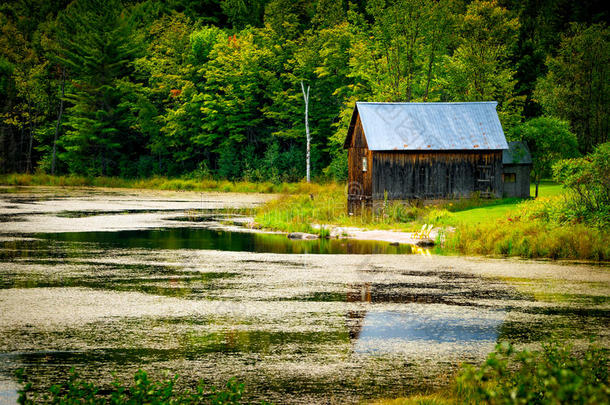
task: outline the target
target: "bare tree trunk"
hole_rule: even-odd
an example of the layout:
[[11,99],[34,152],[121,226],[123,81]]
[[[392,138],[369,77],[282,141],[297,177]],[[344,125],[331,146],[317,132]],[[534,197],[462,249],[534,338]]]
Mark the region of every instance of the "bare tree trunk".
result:
[[18,159],[18,170],[19,172],[23,172],[23,162],[23,149],[24,139],[25,125],[21,125],[20,132],[19,148]]
[[29,141],[27,154],[26,171],[29,174],[32,169],[32,161],[31,159],[33,143],[33,127],[32,120],[31,105],[29,101],[28,104],[28,115],[29,137]]
[[52,157],[51,170],[51,174],[55,174],[56,152],[58,135],[64,107],[64,100],[65,78],[65,68],[63,66],[62,71],[61,94],[59,110],[56,125],[53,144]]
[[308,120],[308,115],[309,95],[310,85],[307,86],[307,91],[305,91],[303,81],[301,81],[301,86],[305,103],[305,119],[306,137],[307,141],[306,158],[306,180],[309,184],[310,180],[310,136]]

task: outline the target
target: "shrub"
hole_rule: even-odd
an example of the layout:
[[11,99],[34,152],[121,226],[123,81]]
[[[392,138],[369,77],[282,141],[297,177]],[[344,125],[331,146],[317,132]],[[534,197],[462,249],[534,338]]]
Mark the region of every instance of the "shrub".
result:
[[562,160],[555,164],[553,168],[553,173],[555,180],[560,182],[573,192],[568,196],[569,207],[576,217],[584,221],[604,228],[610,224],[610,142],[598,146],[593,153],[583,158]]
[[556,342],[544,343],[542,351],[516,351],[509,343],[502,343],[496,346],[495,352],[491,353],[483,365],[477,368],[469,365],[465,366],[458,377],[455,390],[458,403],[517,404],[595,404],[608,403],[610,399],[610,388],[608,384],[608,360],[606,351],[591,344],[581,356],[574,354],[569,346],[560,347]]
[[243,395],[244,385],[232,379],[227,382],[225,388],[220,390],[212,386],[209,390],[201,380],[195,390],[176,391],[175,386],[178,376],[159,382],[151,381],[145,371],[139,370],[134,374],[134,385],[126,386],[116,380],[110,389],[104,389],[96,384],[82,380],[74,369],[71,369],[68,380],[62,383],[51,386],[48,393],[40,397],[31,396],[33,388],[31,383],[25,383],[25,374],[23,369],[18,369],[16,373],[19,383],[24,385],[19,392],[18,403],[23,404],[32,404],[43,401],[52,403],[71,404],[162,404],[166,403],[177,404],[211,404],[215,405],[230,404],[240,404]]

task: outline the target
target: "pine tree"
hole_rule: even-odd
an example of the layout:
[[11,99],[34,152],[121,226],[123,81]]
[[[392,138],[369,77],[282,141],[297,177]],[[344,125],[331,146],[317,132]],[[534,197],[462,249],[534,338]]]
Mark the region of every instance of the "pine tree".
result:
[[119,175],[119,166],[129,159],[129,154],[137,153],[139,144],[145,144],[137,139],[138,135],[131,130],[129,125],[130,105],[128,92],[133,91],[133,86],[124,85],[130,81],[132,72],[131,63],[140,50],[120,0],[81,0],[71,4],[60,18],[64,30],[60,34],[62,54],[58,59],[69,70],[73,86],[65,98],[73,104],[67,111],[68,120],[66,124],[69,129],[61,140],[61,144],[65,150],[60,156],[67,164],[71,172],[92,175]]

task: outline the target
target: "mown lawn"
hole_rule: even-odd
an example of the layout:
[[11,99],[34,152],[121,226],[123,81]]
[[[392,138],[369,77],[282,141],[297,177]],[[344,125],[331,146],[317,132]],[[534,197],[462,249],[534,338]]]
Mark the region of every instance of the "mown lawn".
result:
[[[477,224],[483,222],[495,221],[499,219],[505,218],[509,215],[510,211],[514,210],[518,204],[524,200],[512,198],[513,199],[504,199],[492,202],[482,207],[461,210],[452,212],[452,216],[441,221],[445,225],[471,224]],[[561,194],[565,191],[561,185],[551,181],[542,181],[539,187],[539,197],[554,197]],[[535,194],[535,186],[533,183],[530,188],[530,194],[533,198]]]

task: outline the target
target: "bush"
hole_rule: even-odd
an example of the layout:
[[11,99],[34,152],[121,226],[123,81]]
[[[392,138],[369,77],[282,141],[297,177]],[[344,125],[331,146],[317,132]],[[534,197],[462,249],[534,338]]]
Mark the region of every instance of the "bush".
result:
[[543,350],[531,352],[527,350],[517,352],[509,343],[502,343],[496,346],[495,352],[491,353],[481,367],[465,366],[457,379],[456,393],[457,403],[518,404],[595,404],[610,403],[610,388],[608,384],[608,360],[606,351],[593,345],[589,346],[581,356],[576,355],[569,347],[561,347],[554,342],[543,344]]
[[569,195],[569,207],[582,222],[587,222],[600,227],[607,227],[610,223],[610,142],[598,146],[592,154],[583,158],[562,160],[555,164],[553,168],[553,174],[556,181],[560,182],[573,192]]
[[230,404],[241,404],[244,388],[244,384],[237,382],[234,378],[228,381],[225,388],[220,390],[215,387],[208,389],[201,380],[195,390],[177,391],[175,386],[178,376],[159,382],[151,381],[145,371],[139,370],[135,373],[133,386],[125,386],[116,379],[110,389],[105,389],[93,383],[82,380],[74,369],[70,370],[68,381],[50,387],[49,392],[41,397],[32,396],[32,383],[25,383],[25,374],[23,369],[19,369],[16,373],[19,383],[25,385],[19,392],[18,403],[23,404],[33,404],[39,402],[59,403],[68,405],[73,404],[102,404],[106,403],[117,404],[211,404],[215,405]]

